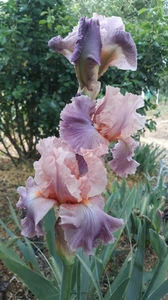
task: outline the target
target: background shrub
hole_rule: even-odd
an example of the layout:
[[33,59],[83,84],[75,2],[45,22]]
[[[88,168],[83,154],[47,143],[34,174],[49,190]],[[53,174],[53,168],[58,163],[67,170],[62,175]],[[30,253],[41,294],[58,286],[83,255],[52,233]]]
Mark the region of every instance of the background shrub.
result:
[[[49,51],[48,44],[48,40],[52,37],[57,34],[57,27],[61,23],[63,16],[66,19],[63,3],[60,1],[46,0],[48,1],[37,0],[29,1],[25,0],[17,1],[10,0],[6,3],[1,3],[0,22],[1,31],[0,36],[0,110],[1,117],[0,124],[0,141],[4,144],[5,152],[10,153],[8,146],[9,142],[13,145],[19,157],[32,157],[35,153],[35,146],[39,138],[51,135],[58,135],[58,127],[60,111],[76,92],[76,77],[72,66],[61,56]],[[70,30],[71,24],[70,16],[67,21],[68,23],[68,29],[63,24],[62,29],[62,34],[66,34]]]

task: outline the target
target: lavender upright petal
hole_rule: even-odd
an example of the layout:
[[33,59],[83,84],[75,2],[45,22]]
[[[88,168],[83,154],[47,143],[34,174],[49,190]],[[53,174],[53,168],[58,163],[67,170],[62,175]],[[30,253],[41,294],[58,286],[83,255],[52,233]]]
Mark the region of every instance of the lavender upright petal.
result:
[[88,19],[84,17],[80,19],[78,34],[78,37],[74,51],[70,60],[75,63],[75,65],[77,76],[80,86],[80,90],[85,89],[85,88],[93,94],[93,98],[95,97],[99,89],[99,84],[97,81],[98,77],[98,73],[100,62],[101,47],[102,47],[100,35],[100,30],[99,21],[94,19]]
[[98,20],[92,19],[88,19],[84,17],[83,16],[80,20],[78,32],[78,36],[73,54],[72,53],[71,61],[76,63],[80,58],[81,54],[82,55],[86,58],[90,58],[96,62],[96,64],[100,65],[100,59],[101,47],[102,47],[101,43],[100,32],[100,28]]

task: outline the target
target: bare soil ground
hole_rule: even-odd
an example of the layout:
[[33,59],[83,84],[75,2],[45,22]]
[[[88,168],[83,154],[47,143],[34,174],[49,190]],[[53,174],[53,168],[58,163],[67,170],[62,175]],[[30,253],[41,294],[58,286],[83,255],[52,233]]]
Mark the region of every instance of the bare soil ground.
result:
[[[155,131],[150,132],[149,130],[146,130],[144,137],[141,137],[141,142],[147,143],[150,144],[152,143],[168,150],[168,105],[160,104],[156,110],[154,111],[149,112],[148,117],[149,117],[156,121],[157,126],[157,130]],[[160,116],[157,118],[154,116],[152,115],[158,112],[160,112]],[[168,153],[167,156],[168,158]]]
[[[10,160],[0,155],[0,218],[12,231],[16,229],[13,221],[10,215],[9,204],[8,199],[12,202],[13,206],[16,207],[16,203],[18,200],[17,190],[16,192],[17,187],[21,185],[25,185],[25,182],[28,176],[33,175],[32,162],[27,162],[19,164],[17,168],[12,164]],[[5,300],[11,299],[12,300],[16,300],[20,299],[24,300],[28,299],[35,300],[36,298],[32,295],[15,275],[9,271],[7,269],[4,264],[0,260],[0,299]],[[168,150],[168,106],[160,105],[157,110],[161,112],[161,116],[157,119],[154,117],[157,123],[157,130],[153,132],[146,131],[145,135],[141,139],[142,142],[147,143],[152,143],[160,145]],[[156,257],[152,249],[148,249],[146,253],[145,263],[146,269],[150,269],[150,267],[156,262]],[[131,187],[133,185],[140,179],[135,176],[131,176],[126,180]],[[119,245],[120,249],[126,249],[128,245],[127,241],[122,237]],[[0,226],[0,239],[6,240],[8,237],[4,230]],[[112,180],[116,180],[117,178],[113,173],[113,175],[109,173],[109,179],[108,188],[110,189]],[[119,269],[124,259],[124,257],[119,257],[117,264]],[[114,266],[111,262],[108,267],[111,271]],[[149,113],[150,117],[152,117],[152,112]],[[17,213],[20,211],[16,209]]]
[[[21,185],[25,185],[25,182],[28,176],[32,175],[32,164],[26,163],[19,164],[17,168],[12,164],[10,160],[2,156],[0,159],[0,218],[8,227],[14,233],[16,227],[10,214],[9,203],[10,200],[15,209],[16,207],[16,203],[18,200],[17,187]],[[24,300],[28,299],[35,300],[35,298],[32,294],[13,273],[8,270],[0,259],[0,299],[5,300],[17,300],[21,299]],[[9,238],[6,233],[0,225],[0,239],[5,240]],[[16,209],[18,214],[19,210]]]

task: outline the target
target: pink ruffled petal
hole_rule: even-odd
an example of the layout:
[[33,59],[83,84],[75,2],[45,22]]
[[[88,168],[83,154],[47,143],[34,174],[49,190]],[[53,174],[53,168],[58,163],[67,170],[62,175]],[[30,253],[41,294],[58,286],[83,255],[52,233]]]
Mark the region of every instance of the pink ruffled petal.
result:
[[60,135],[62,139],[74,149],[77,153],[81,154],[81,147],[85,149],[91,149],[99,147],[102,143],[107,144],[106,140],[101,136],[93,126],[91,120],[93,114],[95,109],[95,103],[86,96],[79,96],[72,99],[72,104],[67,104],[63,111],[62,110],[61,117],[62,121],[60,123]]
[[113,171],[117,173],[119,176],[123,177],[127,177],[128,174],[133,174],[136,172],[136,168],[140,165],[136,161],[132,159],[132,157],[134,154],[134,152],[138,145],[138,142],[135,142],[132,138],[128,138],[124,140],[120,140],[112,150],[111,149],[113,156],[113,160],[109,162],[109,165]]
[[81,188],[81,192],[82,198],[94,197],[95,196],[100,194],[104,191],[107,184],[107,172],[104,164],[104,160],[96,155],[94,150],[86,150],[82,149],[82,153],[85,161],[86,161],[88,169],[88,171],[86,175],[81,178],[82,183]]
[[143,128],[145,123],[145,117],[136,112],[137,109],[144,106],[144,101],[140,96],[128,93],[126,93],[124,97],[120,92],[120,89],[107,86],[106,89],[106,94],[103,100],[101,100],[99,105],[99,99],[98,102],[97,109],[93,120],[98,131],[106,138],[110,141],[113,141],[119,138],[125,138],[133,134],[138,130]]
[[108,154],[108,150],[109,142],[105,139],[103,139],[101,144],[97,147],[93,149],[85,149],[81,148],[81,152],[82,152],[84,156],[84,153],[94,153],[94,155],[98,157],[102,157],[103,158],[105,154]]
[[37,151],[42,155],[47,153],[48,154],[53,152],[53,147],[60,147],[62,145],[62,141],[54,136],[50,137],[44,139],[40,139],[37,145],[36,146]]
[[[76,205],[67,204],[61,205],[59,215],[61,218],[61,224],[64,231],[65,238],[72,252],[78,249],[77,248],[81,247],[87,255],[93,254],[93,248],[97,246],[99,240],[105,244],[114,242],[114,236],[111,234],[123,226],[123,221],[120,219],[114,218],[106,214],[96,203],[96,198],[95,201],[89,201],[88,204],[74,204]],[[97,202],[99,202],[98,197],[97,198]]]
[[[58,203],[69,202],[76,202],[81,200],[80,191],[80,180],[78,180],[79,174],[79,170],[78,165],[75,154],[67,145],[58,139],[49,138],[42,140],[37,148],[39,149],[42,154],[40,160],[34,163],[35,173],[35,180],[44,196],[48,198],[54,198]],[[45,151],[42,150],[43,146]]]
[[21,222],[23,230],[22,229],[22,234],[28,237],[32,237],[36,235],[39,236],[44,234],[44,233],[40,224],[39,223],[42,219],[53,206],[56,203],[54,199],[48,199],[44,197],[43,196],[40,192],[39,188],[32,177],[29,177],[26,184],[26,187],[19,187],[18,190],[19,195],[20,193],[20,198],[16,206],[21,208],[26,209],[26,216]]

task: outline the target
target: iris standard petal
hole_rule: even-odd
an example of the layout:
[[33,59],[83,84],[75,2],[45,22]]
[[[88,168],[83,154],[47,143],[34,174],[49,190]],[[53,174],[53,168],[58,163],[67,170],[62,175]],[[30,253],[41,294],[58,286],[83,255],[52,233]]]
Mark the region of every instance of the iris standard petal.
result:
[[100,15],[96,14],[98,13],[93,13],[93,19],[97,19],[99,21],[101,32],[100,30],[101,35],[102,45],[104,46],[106,43],[106,39],[108,39],[109,32],[114,32],[116,30],[125,30],[125,25],[124,25],[122,20],[121,17],[115,16],[108,17]]
[[82,55],[85,59],[89,58],[93,60],[99,65],[100,65],[101,42],[100,33],[100,28],[98,20],[94,19],[87,19],[86,17],[82,17],[80,20],[79,24],[78,35],[74,51],[72,55],[71,60],[73,62],[77,62],[80,58]]
[[85,175],[88,171],[88,167],[86,162],[82,155],[78,154],[76,154],[76,159],[78,163],[79,172],[79,176],[81,176]]
[[136,46],[131,36],[128,32],[125,32],[120,30],[116,30],[112,38],[112,43],[115,45],[116,49],[114,55],[114,59],[111,61],[110,66],[115,66],[119,68],[120,69],[126,70],[130,70],[135,71],[137,68],[137,51]]
[[111,151],[112,151],[113,157],[113,158],[109,163],[109,165],[113,171],[117,173],[119,176],[123,177],[127,177],[128,174],[133,174],[136,172],[136,168],[140,165],[136,161],[132,159],[134,152],[137,147],[139,143],[135,141],[131,138],[130,137],[124,140],[120,140]]
[[88,198],[93,197],[100,194],[104,191],[107,184],[107,172],[104,163],[104,159],[102,159],[96,155],[95,150],[86,150],[82,149],[82,153],[85,161],[87,163],[88,171],[81,179],[82,184],[81,187],[81,194],[82,198]]
[[[75,154],[70,147],[59,139],[56,138],[54,139],[51,137],[49,142],[49,139],[43,139],[38,147],[42,154],[40,160],[34,163],[35,173],[35,180],[39,187],[42,193],[47,197],[56,199],[57,203],[69,202],[75,202],[81,200],[80,193],[80,181],[78,180],[79,174],[78,163],[77,163]],[[46,151],[42,153],[42,146]]]
[[129,33],[125,32],[125,27],[120,17],[114,17],[116,16],[109,17],[105,17],[94,13],[92,18],[99,20],[100,26],[100,31],[102,44],[101,57],[101,64],[99,69],[99,73],[98,78],[106,71],[109,66],[114,66],[120,69],[127,70],[136,70],[137,64],[137,53],[135,44],[131,37]]
[[[81,247],[87,255],[93,254],[93,248],[97,246],[99,240],[105,244],[114,242],[114,236],[111,234],[123,226],[123,221],[120,219],[114,218],[104,212],[96,203],[96,201],[93,201],[93,204],[91,198],[88,203],[84,204],[77,204],[71,205],[65,204],[60,207],[59,215],[61,218],[61,224],[64,231],[65,238],[72,252],[78,249],[77,248]],[[97,199],[98,204],[100,200]],[[102,197],[100,196],[96,198]]]
[[136,46],[130,34],[124,31],[118,30],[117,30],[111,34],[108,35],[108,41],[106,38],[106,45],[103,46],[101,54],[101,65],[99,69],[99,77],[106,71],[109,66],[114,66],[120,69],[125,70],[130,70],[135,71],[137,68],[137,53]]
[[17,207],[24,208],[26,211],[26,217],[21,221],[22,227],[22,234],[28,237],[32,237],[36,235],[39,236],[44,234],[44,233],[40,224],[39,223],[42,219],[53,206],[55,204],[55,200],[53,199],[48,199],[43,196],[40,191],[33,178],[29,177],[26,184],[26,187],[19,187],[18,190],[19,195],[20,193],[20,198],[17,204]]
[[79,82],[80,88],[79,92],[84,89],[88,89],[89,95],[94,99],[99,91],[100,83],[98,83],[98,74],[100,62],[101,44],[100,32],[100,28],[98,20],[92,19],[88,19],[84,17],[80,19],[79,25],[78,36],[74,51],[71,58],[71,61],[74,62],[77,76]]
[[102,142],[106,143],[105,139],[101,136],[93,126],[91,119],[95,109],[95,103],[86,96],[80,96],[72,99],[72,103],[66,105],[61,114],[60,131],[60,135],[62,139],[74,149],[77,153],[81,154],[81,147],[85,149],[90,149],[99,147]]
[[144,106],[144,101],[140,96],[129,93],[126,93],[124,97],[120,92],[121,89],[108,86],[106,88],[106,93],[104,98],[100,103],[98,99],[98,104],[94,116],[93,121],[96,126],[99,133],[110,141],[116,140],[121,137],[125,138],[133,134],[138,130],[143,128],[145,123],[145,117],[136,112],[137,109]]

